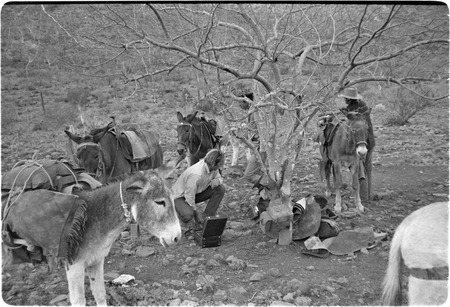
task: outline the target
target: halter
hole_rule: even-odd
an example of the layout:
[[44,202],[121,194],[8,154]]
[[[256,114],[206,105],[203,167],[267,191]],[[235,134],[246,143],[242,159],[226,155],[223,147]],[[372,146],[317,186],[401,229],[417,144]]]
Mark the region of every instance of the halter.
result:
[[366,141],[360,141],[356,143],[356,147],[358,147],[360,145],[365,145],[367,148],[368,144]]
[[77,148],[77,154],[78,156],[78,152],[87,148],[88,147],[94,147],[98,148],[99,152],[98,164],[97,167],[95,175],[96,180],[97,179],[101,177],[102,171],[105,167],[103,159],[102,150],[100,144],[92,142],[87,142],[85,143],[81,143]]
[[[99,143],[89,142],[88,142],[80,144],[77,148],[77,154],[80,149],[84,149],[89,146],[97,147],[99,151],[99,155],[97,169],[95,174],[95,178],[98,179],[102,176],[102,171],[106,172],[106,167],[103,158],[103,149]],[[109,179],[111,178],[115,168],[116,164],[119,146],[119,141],[117,137],[116,139],[116,151],[114,157],[114,161],[113,161],[111,170],[109,175]],[[105,177],[108,177],[106,173],[105,172]]]
[[180,144],[187,148],[188,148],[187,143],[187,142],[191,142],[191,135],[192,137],[191,129],[194,129],[192,124],[184,122],[180,123],[179,122],[178,126],[188,126],[190,127],[189,131],[189,135],[188,140],[186,143],[179,141],[178,140],[177,144]]
[[121,207],[122,207],[124,211],[124,215],[127,223],[131,223],[133,220],[133,218],[129,209],[128,210],[128,205],[124,202],[123,198],[122,189],[122,180],[119,185],[119,189],[121,202]]
[[[181,126],[185,125],[190,127],[189,132],[188,142],[191,143],[192,141],[192,135],[191,131],[194,130],[194,126],[192,124],[184,122],[178,124]],[[202,145],[202,141],[203,131],[202,127],[200,126],[200,143],[197,150],[193,156],[196,156],[199,152]],[[187,144],[180,141],[179,140],[177,144],[180,144],[183,145],[187,150],[188,148]],[[202,123],[200,123],[200,125],[204,124]]]

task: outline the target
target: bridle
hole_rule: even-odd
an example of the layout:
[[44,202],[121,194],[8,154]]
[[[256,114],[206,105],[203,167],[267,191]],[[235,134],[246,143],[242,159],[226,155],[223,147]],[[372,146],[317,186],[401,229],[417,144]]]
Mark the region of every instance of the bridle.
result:
[[[182,126],[189,126],[189,134],[186,142],[180,142],[182,141],[178,140],[177,144],[180,144],[186,148],[187,151],[188,149],[188,143],[192,143],[192,135],[193,135],[192,131],[194,130],[194,126],[192,124],[185,122],[181,122],[177,125]],[[201,132],[200,139],[200,143],[196,152],[193,156],[196,156],[199,152],[202,145],[202,141],[203,131],[202,127],[200,127],[200,134]]]
[[189,135],[186,142],[182,142],[179,137],[177,144],[181,144],[183,146],[187,149],[188,148],[187,143],[191,143],[191,139],[192,135],[191,131],[195,128],[192,125],[192,124],[184,122],[181,122],[177,125],[180,126],[189,126]]
[[[78,153],[84,150],[88,147],[92,147],[97,148],[99,153],[98,158],[98,164],[96,169],[95,178],[99,179],[106,170],[105,163],[103,157],[103,149],[99,143],[89,142],[84,142],[86,143],[81,143],[77,148],[77,159],[78,157]],[[116,153],[114,159],[113,166],[109,175],[109,178],[111,178],[114,171],[115,166],[117,157],[117,153],[119,145],[117,140]]]

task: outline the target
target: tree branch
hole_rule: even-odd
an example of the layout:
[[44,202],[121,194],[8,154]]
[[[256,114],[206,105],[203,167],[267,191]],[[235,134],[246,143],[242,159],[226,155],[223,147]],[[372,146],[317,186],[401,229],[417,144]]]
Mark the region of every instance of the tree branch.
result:
[[360,61],[361,62],[355,62],[354,65],[357,66],[368,64],[372,62],[379,61],[389,60],[390,59],[398,56],[410,50],[423,45],[438,43],[449,44],[449,40],[439,39],[430,39],[432,40],[420,41],[418,42],[406,47],[399,50],[393,53],[378,57],[375,57]]
[[173,40],[172,40],[166,27],[165,24],[156,8],[150,3],[145,4],[153,11],[159,22],[167,39],[172,43],[173,43]]
[[365,82],[376,81],[381,82],[394,83],[421,97],[426,99],[435,101],[447,98],[450,96],[448,94],[437,98],[425,96],[410,88],[404,85],[402,81],[407,80],[407,78],[403,79],[396,79],[388,77],[368,77],[366,78],[361,78],[354,80],[350,81],[346,86],[346,87],[350,87],[357,84]]
[[391,9],[391,10],[388,17],[384,23],[380,26],[380,28],[373,32],[371,36],[360,46],[359,46],[358,50],[355,54],[351,60],[350,65],[352,66],[354,63],[359,54],[362,52],[363,48],[369,44],[377,35],[378,33],[382,33],[383,31],[391,21],[393,16],[395,16],[396,12],[394,11],[396,7],[395,4]]
[[353,48],[355,45],[360,36],[362,24],[364,18],[367,12],[368,5],[366,5],[364,9],[364,11],[359,21],[357,28],[357,33],[352,42],[348,52],[348,61],[350,64],[351,67],[355,58],[354,56],[352,59],[351,55]]
[[71,38],[75,41],[75,43],[83,47],[84,47],[80,42],[64,28],[58,21],[45,10],[45,6],[42,4],[41,6],[44,13],[54,21],[58,26],[59,27]]

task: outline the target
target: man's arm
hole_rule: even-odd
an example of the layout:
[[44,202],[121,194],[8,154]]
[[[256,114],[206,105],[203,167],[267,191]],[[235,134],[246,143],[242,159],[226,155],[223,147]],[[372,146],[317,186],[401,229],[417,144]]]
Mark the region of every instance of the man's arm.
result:
[[199,176],[195,175],[196,174],[191,174],[186,178],[185,191],[185,192],[184,196],[186,201],[192,208],[196,209],[195,196],[197,193]]
[[215,175],[211,181],[210,185],[213,189],[214,188],[222,184],[223,184],[223,178],[218,170],[215,171]]

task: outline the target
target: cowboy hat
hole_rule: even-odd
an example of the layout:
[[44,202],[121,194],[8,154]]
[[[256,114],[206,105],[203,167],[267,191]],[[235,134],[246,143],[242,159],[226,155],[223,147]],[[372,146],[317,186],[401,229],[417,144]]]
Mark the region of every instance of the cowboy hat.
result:
[[352,99],[362,99],[362,96],[359,94],[358,93],[356,88],[350,87],[344,89],[343,93],[339,94],[339,97],[347,98]]

